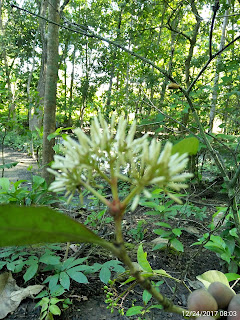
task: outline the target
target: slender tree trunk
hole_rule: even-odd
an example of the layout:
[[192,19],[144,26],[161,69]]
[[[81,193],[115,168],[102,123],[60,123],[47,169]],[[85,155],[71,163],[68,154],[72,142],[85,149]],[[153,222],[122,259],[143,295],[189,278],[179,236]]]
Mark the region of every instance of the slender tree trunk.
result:
[[[6,82],[8,91],[8,119],[11,120],[15,121],[16,119],[16,113],[14,99],[14,88],[11,84],[11,79],[10,77],[11,73],[11,69],[13,66],[15,58],[10,65],[9,64],[5,47],[5,43],[0,50],[0,54],[1,52],[3,58],[3,62],[5,69]],[[3,2],[4,1],[0,0],[0,37],[4,38],[5,34],[6,23],[5,26],[2,19],[2,10]]]
[[[190,42],[190,47],[189,49],[187,58],[185,62],[185,79],[186,87],[188,88],[190,85],[190,68],[193,55],[193,51],[196,44],[197,38],[197,36],[199,32],[201,21],[202,21],[196,7],[195,1],[192,1],[191,4],[192,11],[195,16],[196,22],[195,27],[194,25],[193,35]],[[187,126],[189,119],[189,115],[190,109],[188,112],[183,115],[182,120],[184,126]]]
[[[59,41],[59,27],[49,22],[48,29],[47,56],[46,84],[45,90],[44,103],[44,115],[43,124],[44,128],[43,139],[43,176],[48,184],[53,180],[53,176],[46,170],[50,162],[53,161],[54,152],[53,148],[55,141],[54,139],[49,140],[48,138],[49,134],[54,132],[56,127],[56,95],[57,91],[58,69],[58,63],[59,55],[58,51]],[[49,0],[49,20],[54,22],[59,23],[59,6],[60,0]]]
[[[168,65],[168,73],[171,74],[172,70],[172,66],[174,54],[175,48],[175,41],[177,34],[178,33],[172,32],[171,31],[171,36],[170,53],[170,59]],[[164,101],[167,85],[169,81],[165,76],[161,89],[160,99],[160,103],[161,105]],[[173,25],[174,29],[176,29],[178,25],[180,19],[176,19],[173,21]]]
[[[29,129],[32,131],[36,129],[36,128],[40,129],[42,125],[43,117],[43,110],[45,87],[46,68],[47,54],[47,42],[45,32],[46,23],[43,19],[39,19],[39,29],[41,37],[42,45],[41,66],[37,89],[38,94],[33,109],[30,109],[29,120]],[[40,15],[44,17],[46,16],[47,7],[47,3],[48,4],[46,0],[42,0],[41,2],[40,11]]]
[[[208,132],[212,132],[214,119],[215,117],[216,112],[216,108],[218,92],[219,72],[219,67],[221,63],[222,58],[221,54],[219,55],[218,55],[216,63],[216,69],[214,78],[214,82],[212,94],[212,98],[210,111],[209,120],[209,127]],[[222,26],[222,30],[221,39],[219,47],[219,49],[220,51],[223,47],[225,43],[226,33],[226,29],[228,22],[228,8],[225,12],[224,18]]]
[[75,70],[75,57],[76,51],[76,47],[74,44],[74,49],[72,55],[72,70],[71,74],[70,91],[69,103],[68,118],[68,126],[71,126],[72,124],[72,118],[71,113],[72,115],[73,99],[73,88],[74,84]]
[[[111,104],[112,89],[113,81],[115,70],[115,62],[117,55],[117,48],[112,49],[114,50],[112,61],[111,71],[110,73],[109,88],[107,92],[106,110],[106,115],[108,115],[110,110],[109,108]],[[118,27],[117,32],[117,40],[119,39],[121,32],[120,30],[122,21],[122,9],[119,13]]]

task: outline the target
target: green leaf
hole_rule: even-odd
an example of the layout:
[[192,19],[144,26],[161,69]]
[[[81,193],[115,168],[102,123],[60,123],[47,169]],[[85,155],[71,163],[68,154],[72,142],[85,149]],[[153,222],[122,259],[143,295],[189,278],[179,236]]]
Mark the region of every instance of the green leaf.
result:
[[240,279],[240,275],[235,273],[226,273],[225,275],[230,283],[230,281],[236,281],[234,280]]
[[107,284],[111,277],[111,272],[107,266],[103,266],[100,271],[100,272],[99,276],[101,281],[106,284]]
[[143,250],[143,248],[142,244],[140,244],[138,250],[137,255],[137,259],[139,264],[142,268],[144,270],[148,272],[152,272],[152,269],[147,259],[147,252],[146,254]]
[[77,272],[74,270],[70,269],[66,271],[69,276],[74,280],[79,283],[88,283],[88,280],[86,276],[81,272]]
[[70,286],[70,280],[69,275],[65,272],[61,272],[60,275],[59,280],[61,285],[62,285],[64,289],[69,290]]
[[158,309],[163,309],[163,306],[161,305],[152,305],[152,307],[151,305],[149,309],[157,308]]
[[45,179],[40,176],[34,175],[33,178],[33,182],[32,186],[34,190],[35,190],[41,186],[45,181]]
[[3,191],[7,192],[8,191],[10,186],[10,182],[8,178],[0,178],[0,186],[3,190]]
[[64,299],[52,298],[50,300],[50,304],[52,304],[53,305],[58,303],[59,302],[64,301]]
[[82,242],[95,243],[100,245],[108,242],[99,237],[82,224],[61,213],[55,211],[47,207],[22,207],[7,205],[2,205],[0,208],[0,247],[7,246],[21,245],[42,243],[46,242],[50,243],[73,242]]
[[150,293],[146,290],[144,290],[142,296],[143,302],[146,304],[149,302],[152,297],[152,294]]
[[177,228],[173,228],[175,229],[172,229],[172,231],[176,236],[180,236],[182,233],[181,229]]
[[38,262],[36,261],[37,262],[33,262],[29,267],[23,277],[25,281],[26,282],[34,277],[38,270]]
[[234,228],[230,230],[229,233],[231,236],[238,238],[237,229],[238,228]]
[[186,153],[190,154],[188,155],[193,155],[197,154],[199,146],[199,141],[197,138],[193,137],[189,137],[182,140],[173,146],[172,150],[172,154],[179,153],[180,155]]
[[45,254],[38,260],[42,263],[49,265],[56,265],[60,263],[60,257],[54,256],[49,254]]
[[156,224],[156,225],[164,227],[169,228],[171,229],[171,225],[167,223],[163,222],[158,222],[154,224]]
[[131,316],[139,314],[141,314],[141,312],[143,309],[143,307],[141,306],[136,306],[129,308],[127,312],[126,311],[126,316]]
[[153,232],[158,235],[159,235],[164,238],[171,238],[172,236],[172,231],[168,231],[161,229],[154,229]]
[[171,239],[170,242],[173,247],[178,251],[180,252],[184,252],[184,248],[182,243],[177,239],[175,238],[176,239]]
[[11,162],[13,163],[9,163],[1,165],[0,164],[0,169],[9,169],[16,166],[18,163],[19,162]]
[[62,266],[62,270],[68,269],[80,264],[82,264],[87,258],[87,257],[75,259],[74,257],[71,257],[69,258],[63,262]]
[[46,280],[48,279],[49,281],[49,288],[51,291],[55,291],[57,287],[57,285],[59,278],[59,274],[56,274],[52,276],[49,276]]
[[49,311],[54,315],[60,315],[61,313],[61,312],[60,308],[56,305],[50,305],[49,307]]

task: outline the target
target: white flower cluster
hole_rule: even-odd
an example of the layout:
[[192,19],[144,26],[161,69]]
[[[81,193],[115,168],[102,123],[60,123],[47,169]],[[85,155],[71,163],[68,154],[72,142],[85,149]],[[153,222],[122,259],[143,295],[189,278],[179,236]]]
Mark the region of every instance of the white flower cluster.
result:
[[74,130],[79,142],[69,137],[64,142],[64,156],[55,155],[52,169],[48,170],[57,177],[50,187],[50,191],[62,191],[66,190],[68,194],[73,195],[76,190],[82,186],[92,190],[96,187],[99,176],[110,184],[114,179],[126,181],[132,185],[132,191],[128,201],[134,199],[132,207],[134,207],[138,204],[140,192],[144,192],[146,196],[150,193],[144,188],[149,185],[156,185],[162,188],[177,201],[178,199],[168,192],[168,188],[178,191],[182,188],[188,187],[183,182],[192,175],[188,173],[181,173],[186,166],[188,161],[187,154],[180,155],[177,153],[172,155],[172,144],[168,141],[161,152],[161,143],[153,139],[149,143],[147,134],[138,139],[134,139],[136,128],[136,122],[134,121],[126,135],[127,121],[122,117],[120,118],[116,129],[115,116],[112,117],[110,127],[107,123],[101,114],[98,118],[94,118],[90,130],[90,136],[86,135],[80,128]]

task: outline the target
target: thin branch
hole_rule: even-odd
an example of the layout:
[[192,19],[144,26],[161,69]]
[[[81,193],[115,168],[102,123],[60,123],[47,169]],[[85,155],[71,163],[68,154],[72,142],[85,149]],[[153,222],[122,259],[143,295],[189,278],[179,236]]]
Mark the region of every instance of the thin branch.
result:
[[191,42],[191,38],[182,32],[174,29],[170,24],[169,22],[168,25],[164,26],[171,31],[183,36],[184,37],[188,40],[189,40],[190,44]]
[[209,56],[211,60],[212,54],[212,37],[214,24],[217,12],[220,7],[219,4],[219,0],[215,0],[215,3],[213,7],[212,5],[213,15],[211,25],[209,39]]
[[71,0],[65,0],[61,7],[60,8],[60,14],[61,14],[67,5],[70,1]]
[[224,51],[235,42],[239,40],[240,40],[240,35],[238,36],[226,45],[220,50],[216,53],[210,58],[208,60],[198,74],[191,84],[187,90],[187,91],[189,94],[195,84],[203,73],[207,68],[210,63],[220,54]]

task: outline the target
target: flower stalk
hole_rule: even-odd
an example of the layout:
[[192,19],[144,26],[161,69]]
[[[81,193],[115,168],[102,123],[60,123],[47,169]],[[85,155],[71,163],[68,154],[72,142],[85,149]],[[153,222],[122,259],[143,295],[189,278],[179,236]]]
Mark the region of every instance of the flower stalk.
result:
[[[134,211],[138,204],[142,193],[147,197],[151,197],[147,187],[154,185],[163,190],[172,198],[179,203],[181,201],[173,194],[171,190],[178,191],[188,186],[184,183],[192,174],[182,172],[186,167],[188,160],[186,153],[181,155],[172,152],[172,144],[168,141],[162,150],[161,142],[154,139],[149,143],[147,134],[140,138],[134,139],[136,128],[136,122],[134,121],[127,133],[127,121],[121,116],[116,127],[115,122],[115,117],[112,116],[110,127],[101,115],[97,118],[94,118],[90,131],[90,136],[88,136],[80,129],[75,130],[78,141],[68,137],[64,144],[63,156],[56,155],[52,167],[49,171],[55,175],[55,181],[49,186],[51,191],[65,191],[69,201],[71,200],[76,190],[80,192],[82,187],[87,189],[109,208],[109,213],[113,217],[115,225],[115,242],[113,243],[103,240],[98,244],[111,252],[123,262],[129,269],[131,274],[144,289],[148,290],[155,299],[168,311],[183,314],[184,309],[174,305],[170,300],[165,297],[154,288],[149,280],[143,277],[133,264],[127,252],[122,231],[122,219],[128,205],[131,205],[131,211]],[[101,187],[97,184],[100,178],[110,185],[112,194],[112,200],[110,201],[96,190]],[[127,182],[130,186],[130,193],[123,199],[119,199],[118,186],[119,181]]]

